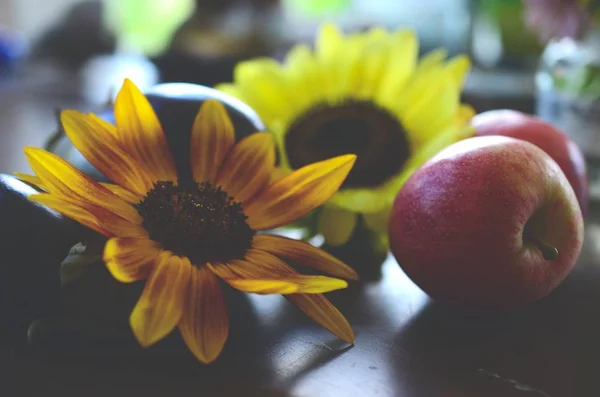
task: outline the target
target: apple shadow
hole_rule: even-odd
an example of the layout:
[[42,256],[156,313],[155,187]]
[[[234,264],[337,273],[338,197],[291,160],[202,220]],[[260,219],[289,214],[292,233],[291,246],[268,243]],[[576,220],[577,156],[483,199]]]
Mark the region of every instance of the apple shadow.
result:
[[[393,342],[394,353],[390,355],[391,369],[401,381],[396,388],[407,392],[402,396],[442,395],[449,396],[481,395],[505,397],[527,395],[539,397],[571,395],[590,395],[590,390],[597,390],[595,369],[600,350],[599,340],[600,319],[591,318],[600,299],[600,268],[593,277],[585,268],[573,272],[561,286],[544,299],[511,313],[501,314],[480,314],[463,312],[431,301],[399,331]],[[585,390],[586,394],[574,394],[575,390]],[[399,349],[403,355],[396,354]]]

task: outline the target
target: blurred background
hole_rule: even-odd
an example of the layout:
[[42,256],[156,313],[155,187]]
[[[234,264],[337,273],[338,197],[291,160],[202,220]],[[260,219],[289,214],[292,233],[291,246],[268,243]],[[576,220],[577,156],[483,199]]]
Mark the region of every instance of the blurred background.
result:
[[496,108],[510,108],[540,114],[540,73],[544,74],[543,57],[548,51],[549,41],[540,40],[527,23],[524,1],[517,0],[213,0],[0,0],[0,173],[29,170],[21,150],[24,145],[43,146],[57,127],[56,112],[66,106],[88,111],[96,110],[108,102],[125,77],[131,78],[143,90],[160,82],[191,82],[210,86],[231,79],[235,63],[246,58],[264,55],[279,58],[295,43],[312,41],[319,25],[324,21],[334,21],[346,31],[356,31],[379,25],[391,28],[409,27],[417,31],[421,44],[421,53],[440,47],[445,47],[450,55],[465,53],[471,57],[473,66],[464,90],[464,100],[480,111]]

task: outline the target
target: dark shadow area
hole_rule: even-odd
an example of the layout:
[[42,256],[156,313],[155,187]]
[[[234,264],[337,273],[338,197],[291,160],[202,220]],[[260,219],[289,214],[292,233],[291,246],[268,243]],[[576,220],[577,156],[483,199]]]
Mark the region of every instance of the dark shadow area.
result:
[[[43,392],[55,395],[73,396],[86,395],[114,395],[113,390],[130,390],[137,394],[162,396],[176,390],[178,395],[194,395],[224,396],[237,395],[232,391],[244,384],[249,395],[256,395],[262,386],[268,384],[272,374],[266,339],[259,326],[254,308],[246,295],[227,288],[226,293],[230,323],[229,338],[221,355],[214,363],[207,365],[200,363],[187,349],[177,330],[151,348],[145,349],[139,347],[127,327],[127,316],[109,332],[92,335],[74,330],[57,330],[46,339],[24,351],[2,358],[2,364],[8,383],[9,390],[20,391],[27,395],[37,395]],[[275,391],[270,395],[286,395]]]
[[410,391],[406,396],[440,395],[449,396],[529,396],[533,397],[588,396],[595,395],[597,375],[591,375],[596,367],[600,344],[597,337],[600,323],[595,314],[600,295],[597,285],[600,280],[600,269],[580,266],[550,295],[541,301],[510,314],[498,315],[480,315],[457,311],[438,303],[430,303],[397,334],[390,353],[391,367],[399,381],[398,390]]
[[13,176],[0,174],[0,338],[13,349],[18,349],[27,343],[26,331],[30,323],[41,316],[60,312],[62,306],[60,289],[59,266],[73,244],[78,241],[83,228],[74,222],[31,202],[26,198],[30,194],[38,193],[32,187],[18,180]]

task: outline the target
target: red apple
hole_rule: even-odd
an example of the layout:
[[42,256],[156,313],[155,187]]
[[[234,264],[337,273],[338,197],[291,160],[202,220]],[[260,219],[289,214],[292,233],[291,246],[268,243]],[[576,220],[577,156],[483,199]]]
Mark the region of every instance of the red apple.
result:
[[557,162],[569,181],[577,197],[584,216],[588,209],[588,179],[585,159],[579,147],[566,135],[551,124],[531,115],[512,110],[492,110],[476,115],[471,122],[478,136],[497,135],[507,136],[527,141],[539,147]]
[[398,194],[394,203],[389,224],[389,235],[392,252],[405,273],[432,298],[469,310],[507,311],[542,298],[562,282],[574,265],[580,253],[583,239],[583,218],[574,192],[557,163],[538,147],[525,141],[500,136],[470,138],[451,145],[436,155],[415,172]]

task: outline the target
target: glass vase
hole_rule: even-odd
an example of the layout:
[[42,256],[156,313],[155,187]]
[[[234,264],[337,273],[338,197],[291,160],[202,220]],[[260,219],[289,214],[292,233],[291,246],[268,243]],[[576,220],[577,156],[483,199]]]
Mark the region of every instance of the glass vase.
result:
[[536,114],[564,131],[581,149],[585,156],[588,168],[590,187],[590,199],[596,202],[600,201],[600,29],[595,29],[579,40],[565,38],[553,40],[548,43],[541,57],[536,76]]

